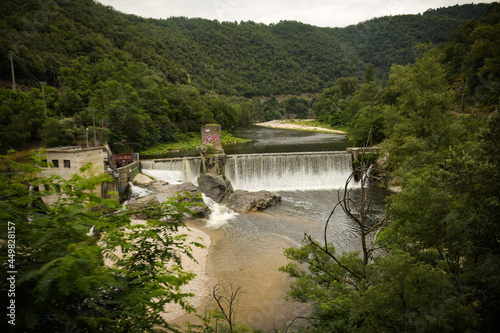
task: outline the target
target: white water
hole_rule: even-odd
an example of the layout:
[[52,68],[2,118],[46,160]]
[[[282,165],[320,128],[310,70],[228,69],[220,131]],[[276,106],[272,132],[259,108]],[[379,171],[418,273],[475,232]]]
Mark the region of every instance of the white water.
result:
[[[346,180],[352,172],[352,155],[345,152],[314,152],[309,153],[250,154],[242,155],[228,155],[226,167],[226,176],[232,184],[234,189],[240,189],[253,191],[262,190],[276,191],[281,190],[303,190],[336,189],[344,186]],[[142,161],[142,169],[144,173],[158,179],[174,183],[189,181],[196,185],[201,163],[200,158],[176,158],[169,159]]]
[[141,197],[143,197],[153,192],[145,188],[138,186],[134,185],[131,183],[129,183],[130,193],[129,199],[137,199]]
[[197,177],[199,176],[201,167],[201,159],[198,157],[190,157],[186,158],[177,158],[154,160],[149,160],[141,161],[141,167],[143,172],[147,175],[159,180],[164,180],[171,184],[177,184],[185,182],[190,182],[197,185]]
[[128,205],[129,203],[147,195],[153,193],[153,192],[147,189],[134,185],[132,184],[134,183],[129,182],[129,195],[128,200],[126,200],[123,204],[124,207]]
[[184,173],[183,171],[161,170],[142,169],[142,172],[148,176],[152,177],[154,179],[168,182],[170,184],[178,184],[183,183],[185,178]]
[[86,235],[90,237],[94,236],[94,230],[95,226],[93,225],[89,230],[88,234],[87,232]]
[[281,190],[303,190],[336,189],[344,186],[346,180],[352,172],[352,159],[351,154],[343,152],[316,152],[314,153],[257,154],[241,155],[234,155],[229,157],[226,166],[226,177],[231,181],[233,188],[253,191],[266,190],[276,191]]
[[204,202],[210,210],[210,214],[206,221],[206,227],[214,229],[217,229],[225,224],[240,214],[233,211],[223,204],[217,203],[210,198],[202,194],[202,197]]

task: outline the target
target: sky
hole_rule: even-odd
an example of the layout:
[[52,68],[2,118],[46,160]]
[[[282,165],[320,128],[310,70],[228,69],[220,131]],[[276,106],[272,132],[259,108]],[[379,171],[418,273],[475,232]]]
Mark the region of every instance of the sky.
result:
[[[100,3],[111,6],[122,13],[133,14],[147,18],[157,18],[164,19],[174,16],[183,16],[191,18],[197,17],[223,21],[252,21],[265,24],[276,23],[282,20],[293,20],[321,27],[343,27],[365,21],[376,17],[423,13],[428,9],[452,6],[458,4],[472,3],[472,0],[467,1],[453,0],[321,0],[138,0],[96,0]],[[489,3],[494,1],[479,1]]]

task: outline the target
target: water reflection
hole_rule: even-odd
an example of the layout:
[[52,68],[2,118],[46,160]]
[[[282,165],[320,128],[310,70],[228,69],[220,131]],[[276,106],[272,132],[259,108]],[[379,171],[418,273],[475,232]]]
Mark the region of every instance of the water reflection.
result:
[[233,133],[237,137],[251,139],[251,142],[240,144],[223,146],[227,154],[242,154],[265,153],[290,152],[330,151],[344,151],[350,144],[346,135],[342,135],[329,133],[266,128],[259,126],[248,126],[250,127],[240,128]]
[[[342,135],[329,133],[267,128],[253,125],[254,126],[243,127],[234,131],[234,135],[240,138],[253,140],[245,143],[230,144],[222,146],[227,154],[243,154],[266,153],[295,152],[328,151],[345,151],[351,144],[346,135]],[[199,156],[198,150],[188,150],[184,151],[167,153],[153,156],[156,158],[166,158],[192,156]]]

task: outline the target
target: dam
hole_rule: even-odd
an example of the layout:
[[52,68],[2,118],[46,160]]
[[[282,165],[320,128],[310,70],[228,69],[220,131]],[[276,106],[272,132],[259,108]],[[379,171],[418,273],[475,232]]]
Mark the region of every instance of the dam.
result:
[[[274,153],[254,154],[227,155],[227,162],[225,168],[225,174],[235,189],[254,191],[263,190],[277,191],[284,190],[319,190],[338,189],[344,186],[346,180],[352,172],[352,155],[344,151],[330,151],[325,152]],[[157,179],[166,181],[170,183],[183,182],[191,182],[196,184],[196,180],[200,173],[201,161],[200,157],[186,157],[184,158],[172,158],[141,161],[141,168],[143,172]]]

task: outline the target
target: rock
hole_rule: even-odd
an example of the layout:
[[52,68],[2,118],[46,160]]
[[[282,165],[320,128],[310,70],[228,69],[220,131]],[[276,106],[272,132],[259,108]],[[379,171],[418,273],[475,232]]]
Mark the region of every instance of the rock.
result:
[[154,180],[147,176],[143,174],[139,173],[134,178],[132,183],[137,186],[144,187],[154,182]]
[[203,173],[207,173],[217,175],[225,175],[225,165],[227,161],[227,157],[224,151],[220,146],[203,145],[199,147],[201,159],[201,168]]
[[[209,208],[205,205],[201,196],[201,193],[195,185],[191,183],[186,183],[171,185],[170,184],[163,182],[156,181],[148,185],[147,189],[156,192],[143,197],[142,197],[128,204],[129,211],[133,213],[133,217],[139,219],[148,219],[148,209],[152,208],[152,206],[157,205],[171,199],[177,202],[188,202],[193,203],[187,207],[195,216],[202,216],[210,213]],[[184,217],[192,217],[193,215],[186,213]]]
[[206,195],[211,198],[216,202],[219,203],[228,195],[233,192],[232,185],[226,177],[221,175],[207,174],[203,174],[198,177],[198,183],[200,191]]
[[223,203],[233,210],[239,213],[247,213],[252,211],[264,209],[268,207],[276,204],[281,201],[281,196],[275,192],[265,191],[252,192],[241,190],[237,190],[224,198]]
[[127,206],[129,210],[134,218],[143,220],[148,218],[148,213],[147,211],[160,204],[160,202],[154,193],[140,198],[128,204]]
[[159,181],[157,180],[147,185],[146,188],[147,189],[153,192],[161,192],[165,190],[165,187],[169,186],[169,183],[166,181]]
[[178,202],[192,202],[193,204],[188,207],[196,216],[202,216],[207,214],[210,212],[208,207],[204,203],[199,190],[193,183],[187,182],[186,183],[170,185],[165,185],[161,186],[161,190],[156,192],[156,197],[161,201],[159,202],[164,202],[171,198]]

